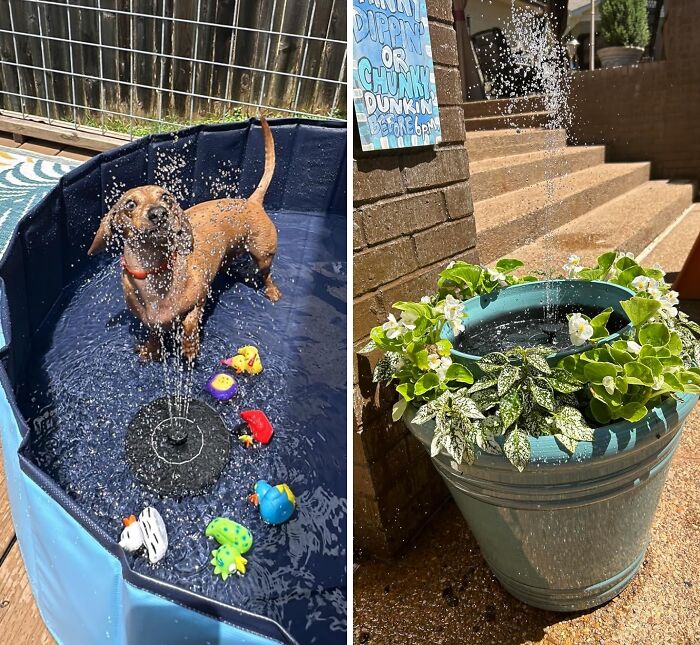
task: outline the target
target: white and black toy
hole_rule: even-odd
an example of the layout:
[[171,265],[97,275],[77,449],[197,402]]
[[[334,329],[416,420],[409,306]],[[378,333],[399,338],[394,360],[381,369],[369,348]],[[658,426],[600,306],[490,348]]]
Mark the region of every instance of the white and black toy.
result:
[[163,558],[168,548],[168,537],[164,522],[159,512],[154,507],[146,507],[137,518],[133,514],[123,520],[125,527],[122,532],[119,544],[125,551],[133,553],[145,546],[151,563],[155,564]]

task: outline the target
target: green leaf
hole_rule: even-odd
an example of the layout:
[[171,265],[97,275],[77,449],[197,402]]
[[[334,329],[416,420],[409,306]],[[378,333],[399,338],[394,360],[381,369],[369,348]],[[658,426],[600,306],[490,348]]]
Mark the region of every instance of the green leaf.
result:
[[415,353],[414,357],[415,363],[419,369],[425,371],[429,369],[428,360],[428,352],[425,348]]
[[474,383],[468,390],[469,393],[473,393],[493,387],[497,385],[497,379],[485,378],[481,378]]
[[453,393],[450,393],[451,405],[452,408],[458,410],[463,415],[472,419],[484,419],[484,416],[475,402],[464,389],[463,389]]
[[508,357],[504,353],[500,352],[492,352],[487,354],[482,357],[481,361],[498,365],[505,365],[509,363]]
[[620,303],[632,323],[635,327],[639,327],[657,313],[661,305],[658,301],[652,299],[636,296],[628,300]]
[[535,403],[541,407],[553,413],[555,409],[555,401],[553,392],[550,385],[543,379],[528,379],[529,390]]
[[531,449],[528,436],[520,432],[516,424],[509,432],[506,437],[503,447],[503,452],[508,459],[521,473],[530,461]]
[[431,390],[435,388],[439,385],[439,379],[437,374],[431,372],[425,374],[415,383],[415,387],[414,391],[416,396],[420,396]]
[[654,381],[653,374],[650,368],[640,363],[634,362],[629,362],[624,367],[624,372],[628,383],[649,386],[653,385]]
[[505,258],[500,260],[496,263],[496,269],[500,272],[504,273],[509,273],[520,267],[525,266],[523,262],[516,259]]
[[499,406],[499,415],[502,426],[506,429],[515,423],[519,417],[522,411],[522,401],[520,395],[517,390],[513,390],[501,400]]
[[555,425],[561,434],[563,434],[578,441],[593,441],[593,429],[588,426],[583,416],[579,410],[571,406],[564,406],[553,415]]
[[365,354],[370,353],[379,348],[374,340],[370,340],[365,346],[360,349],[358,353]]
[[592,415],[595,420],[602,425],[610,423],[612,416],[609,407],[606,403],[597,398],[592,398],[589,404],[589,408]]
[[445,381],[456,381],[460,383],[471,384],[474,380],[471,373],[464,365],[457,363],[453,363],[448,368],[445,374]]
[[391,380],[391,379],[403,360],[400,354],[393,352],[387,352],[377,363],[374,370],[373,377],[373,382],[385,382]]
[[441,396],[422,405],[418,410],[416,414],[412,419],[412,423],[420,425],[435,417],[440,409],[445,406],[445,399],[443,394]]
[[441,339],[436,342],[437,352],[440,356],[449,356],[450,352],[452,348],[452,344],[449,340],[445,339]]
[[588,381],[599,384],[602,383],[603,379],[608,376],[615,378],[620,370],[620,368],[611,363],[599,362],[601,363],[589,363],[585,364],[584,371],[585,376]]
[[682,351],[683,347],[681,339],[678,333],[674,331],[670,335],[669,341],[667,346],[672,355],[680,355]]
[[594,333],[591,340],[607,337],[609,333],[606,327],[612,311],[612,307],[608,307],[590,320],[590,323],[594,330]]
[[521,368],[508,364],[509,365],[504,365],[498,377],[497,387],[498,395],[502,396],[509,391],[512,386],[521,378],[522,372]]
[[577,442],[576,440],[563,434],[555,434],[554,437],[569,453],[573,454],[576,450]]
[[413,383],[402,383],[396,387],[397,392],[407,401],[413,400],[415,396],[414,385]]
[[641,363],[650,369],[654,377],[658,377],[662,375],[664,369],[662,364],[658,358],[652,357],[641,358],[640,361]]
[[648,412],[645,406],[636,402],[631,402],[621,407],[618,412],[619,416],[631,422],[637,422],[644,418]]
[[530,366],[536,370],[544,374],[549,375],[553,372],[547,361],[545,357],[539,354],[531,352],[528,352],[525,357],[526,364]]
[[395,422],[400,420],[407,407],[408,402],[404,398],[400,398],[394,405],[392,408],[392,418]]
[[640,344],[644,345],[648,344],[654,347],[661,347],[668,344],[670,337],[670,333],[666,325],[660,322],[646,324],[639,329],[639,338]]

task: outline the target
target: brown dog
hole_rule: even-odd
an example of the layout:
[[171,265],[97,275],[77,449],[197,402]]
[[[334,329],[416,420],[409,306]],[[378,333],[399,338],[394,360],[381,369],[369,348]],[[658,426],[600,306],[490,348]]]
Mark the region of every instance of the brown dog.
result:
[[103,218],[88,253],[93,256],[120,239],[124,241],[122,261],[122,285],[128,307],[150,330],[150,338],[137,350],[145,358],[155,358],[160,348],[158,328],[170,328],[175,322],[182,321],[182,353],[191,361],[199,353],[202,312],[212,283],[223,264],[234,257],[248,250],[255,261],[264,284],[265,295],[273,302],[282,296],[271,277],[271,267],[277,246],[277,230],[263,208],[263,200],[272,178],[275,165],[274,141],[267,122],[262,117],[261,122],[265,146],[265,166],[260,183],[248,199],[225,199],[203,202],[183,212],[177,201],[169,192],[158,186],[144,186],[128,190]]

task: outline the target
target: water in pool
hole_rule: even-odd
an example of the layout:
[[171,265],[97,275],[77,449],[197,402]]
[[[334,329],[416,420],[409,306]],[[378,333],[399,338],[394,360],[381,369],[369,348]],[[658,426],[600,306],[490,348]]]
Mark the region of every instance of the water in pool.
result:
[[[166,394],[165,381],[176,373],[157,362],[142,362],[134,351],[140,326],[124,305],[118,259],[105,257],[92,261],[84,274],[67,288],[38,335],[33,351],[34,363],[19,394],[20,406],[31,427],[29,458],[52,477],[114,541],[119,541],[123,518],[152,505],[163,515],[171,544],[163,561],[152,566],[143,552],[127,556],[134,570],[276,620],[301,642],[324,643],[345,641],[346,623],[346,486],[345,391],[346,264],[336,259],[345,256],[345,218],[288,212],[271,214],[279,231],[279,245],[272,272],[284,296],[273,304],[242,279],[252,273],[252,264],[244,260],[236,265],[228,278],[219,279],[203,325],[201,352],[190,375],[192,395],[215,408],[231,432],[230,457],[217,483],[207,493],[177,499],[160,497],[144,489],[131,472],[124,452],[127,427],[141,406]],[[203,533],[208,522],[219,515],[248,526],[254,537],[254,546],[247,554],[247,575],[223,579],[213,574],[210,552],[217,545]],[[202,389],[210,377],[221,368],[219,361],[246,344],[259,347],[265,370],[256,376],[238,376],[239,392],[230,402],[218,402]],[[258,479],[289,484],[296,496],[298,509],[288,524],[268,526],[247,498]],[[276,432],[270,444],[247,449],[234,436],[241,409],[264,409]]]

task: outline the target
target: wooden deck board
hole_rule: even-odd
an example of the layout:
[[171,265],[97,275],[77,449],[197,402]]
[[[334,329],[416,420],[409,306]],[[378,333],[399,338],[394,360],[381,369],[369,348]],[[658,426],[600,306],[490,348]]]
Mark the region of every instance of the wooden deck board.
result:
[[[55,645],[54,641],[43,622],[35,603],[15,536],[11,516],[4,471],[0,460],[0,556],[4,556],[0,564],[0,643],[10,643],[38,645]],[[59,156],[84,161],[91,157],[90,151],[48,142],[31,140],[20,145],[8,134],[0,132],[0,146],[10,147],[51,156]]]
[[36,606],[25,571],[18,544],[15,542],[0,567],[0,631],[2,642],[23,644],[42,645],[53,645],[55,642],[46,628]]

